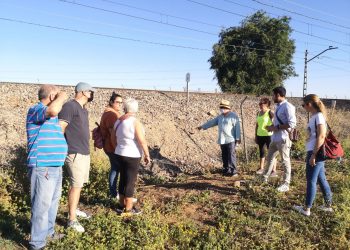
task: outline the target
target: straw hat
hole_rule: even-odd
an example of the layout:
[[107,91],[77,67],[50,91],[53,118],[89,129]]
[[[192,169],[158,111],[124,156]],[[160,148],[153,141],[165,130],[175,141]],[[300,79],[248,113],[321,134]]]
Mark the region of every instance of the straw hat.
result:
[[221,108],[231,109],[231,106],[229,101],[227,100],[222,99],[219,106]]

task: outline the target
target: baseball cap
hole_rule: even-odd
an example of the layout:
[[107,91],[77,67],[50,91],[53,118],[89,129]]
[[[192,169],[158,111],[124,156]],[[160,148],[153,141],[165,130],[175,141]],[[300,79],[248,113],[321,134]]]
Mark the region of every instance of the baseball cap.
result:
[[77,92],[90,91],[94,92],[97,90],[90,85],[90,84],[84,82],[80,82],[76,85],[75,90],[76,94]]

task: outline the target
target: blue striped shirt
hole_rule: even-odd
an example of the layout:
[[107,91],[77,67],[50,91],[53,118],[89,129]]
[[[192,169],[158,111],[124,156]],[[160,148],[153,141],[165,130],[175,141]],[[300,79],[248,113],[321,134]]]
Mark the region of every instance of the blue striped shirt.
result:
[[48,167],[53,166],[58,167],[63,165],[67,154],[68,147],[63,133],[58,121],[58,117],[46,117],[47,106],[40,102],[32,107],[28,110],[26,125],[27,137],[27,146],[28,152],[27,163],[28,167]]

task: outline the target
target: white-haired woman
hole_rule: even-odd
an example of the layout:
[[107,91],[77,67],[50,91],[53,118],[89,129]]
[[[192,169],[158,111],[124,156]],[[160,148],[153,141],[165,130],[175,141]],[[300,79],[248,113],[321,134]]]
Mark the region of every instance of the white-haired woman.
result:
[[128,216],[141,213],[141,211],[133,207],[133,196],[139,167],[142,155],[144,156],[144,161],[146,165],[151,161],[143,126],[140,121],[136,118],[136,114],[138,111],[138,103],[135,99],[129,98],[124,103],[124,110],[125,114],[116,121],[114,128],[116,136],[117,146],[115,150],[116,158],[120,170],[119,193],[119,202],[120,207],[117,211],[121,210],[123,215]]

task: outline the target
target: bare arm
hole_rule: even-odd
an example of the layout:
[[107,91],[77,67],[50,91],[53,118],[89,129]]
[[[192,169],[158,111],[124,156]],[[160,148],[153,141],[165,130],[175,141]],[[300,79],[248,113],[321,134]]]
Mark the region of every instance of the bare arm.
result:
[[68,125],[69,124],[65,121],[61,120],[60,119],[59,124],[61,127],[63,133],[65,133],[66,128]]
[[136,121],[135,124],[135,134],[136,138],[144,153],[144,160],[147,166],[147,164],[151,161],[150,156],[146,139],[144,133],[142,125],[139,121]]
[[54,100],[49,104],[47,109],[46,110],[46,117],[54,117],[58,115],[58,114],[61,110],[63,105],[67,98],[67,94],[64,92],[60,92],[56,94],[55,100]]
[[317,153],[322,145],[323,145],[325,140],[326,134],[326,127],[324,124],[321,124],[317,125],[317,134],[316,143],[312,153],[312,155],[309,162],[311,166],[314,166],[315,164],[316,157]]

